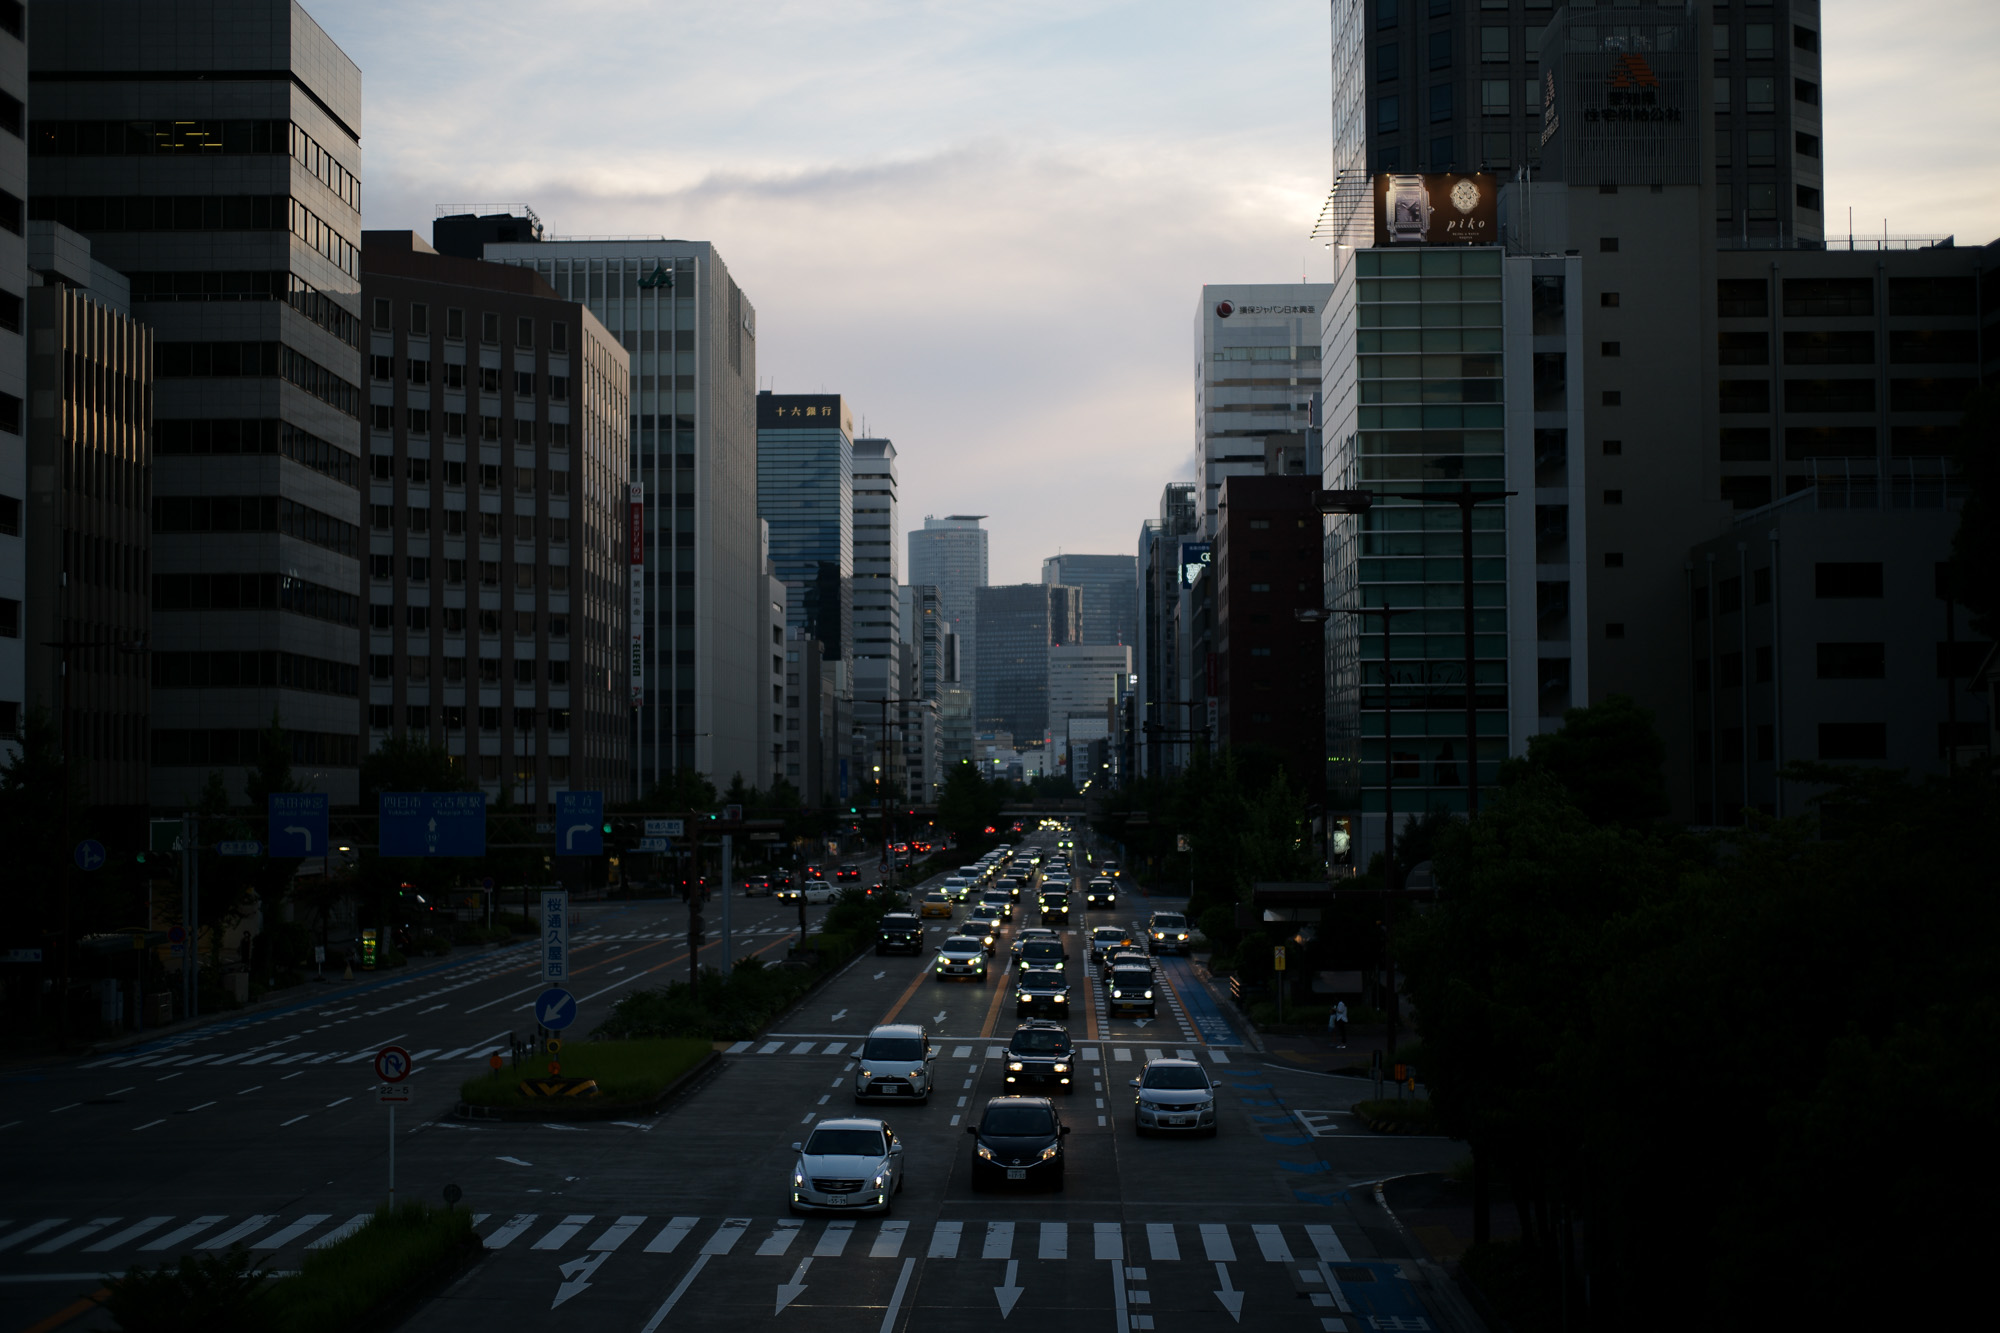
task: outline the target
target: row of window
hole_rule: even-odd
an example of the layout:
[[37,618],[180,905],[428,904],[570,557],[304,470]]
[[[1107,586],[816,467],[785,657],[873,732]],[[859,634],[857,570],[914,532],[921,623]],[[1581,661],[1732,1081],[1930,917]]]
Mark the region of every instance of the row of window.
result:
[[[510,677],[515,685],[530,686],[545,678],[551,685],[566,686],[571,683],[571,663],[566,659],[543,659],[516,656]],[[445,656],[440,659],[439,679],[448,684],[464,683],[467,678],[467,659],[463,656]],[[480,684],[499,684],[502,676],[502,660],[496,656],[482,656],[475,659],[474,675]],[[390,654],[371,654],[369,660],[370,680],[391,680],[395,678],[395,657]],[[419,654],[405,658],[405,674],[409,680],[426,681],[431,678],[429,656]]]
[[168,156],[289,155],[358,213],[360,209],[360,181],[304,130],[285,119],[193,119],[179,120],[35,120],[30,127],[28,146],[30,156]]
[[[407,332],[409,336],[429,336],[431,330],[428,303],[411,302],[407,312]],[[496,347],[501,344],[502,316],[494,312],[482,312],[479,316],[481,343]],[[372,301],[372,329],[383,332],[393,331],[393,300],[379,296]],[[466,337],[466,312],[463,308],[446,307],[444,336],[447,340],[464,341]],[[514,346],[522,350],[536,347],[536,320],[528,316],[516,317]],[[567,324],[562,321],[549,321],[550,351],[560,353],[568,352]]]
[[[464,487],[467,483],[467,463],[462,460],[445,459],[437,461],[435,469],[432,460],[424,458],[405,458],[403,476],[413,484],[428,485],[435,475],[447,487]],[[396,478],[395,460],[392,455],[378,453],[370,457],[370,476],[376,482],[393,482]],[[478,486],[483,490],[496,491],[500,489],[502,472],[500,464],[477,464]],[[532,495],[536,490],[537,468],[517,466],[513,469],[515,492]],[[550,469],[548,476],[548,493],[559,498],[568,496],[570,475],[566,469]]]
[[[1791,462],[1817,458],[1877,458],[1880,439],[1876,425],[1785,427],[1784,457]],[[1951,452],[1955,438],[1955,427],[1895,425],[1890,428],[1890,456],[1941,458]],[[1759,427],[1723,427],[1719,433],[1719,462],[1769,462],[1772,450],[1771,428]]]
[[359,417],[361,397],[358,387],[293,349],[274,341],[217,341],[213,342],[159,342],[155,344],[155,374],[159,378],[281,377],[348,415]]
[[[1749,129],[1744,132],[1745,148],[1744,165],[1751,167],[1769,167],[1777,164],[1777,131],[1767,129]],[[1716,131],[1714,159],[1716,167],[1734,166],[1733,135],[1727,128]],[[1793,151],[1802,157],[1815,158],[1821,156],[1819,137],[1804,131],[1794,131]]]
[[265,609],[291,612],[338,625],[355,626],[359,623],[360,597],[295,577],[271,573],[218,573],[210,574],[158,574],[153,577],[153,611]]
[[[432,361],[407,358],[404,363],[404,376],[412,386],[427,387],[433,382]],[[447,390],[466,390],[469,368],[462,362],[441,362],[441,384]],[[473,367],[479,392],[490,394],[500,394],[505,372],[497,367]],[[375,382],[392,383],[395,378],[395,357],[374,354],[369,360],[370,376]],[[535,371],[511,371],[514,396],[518,399],[536,397],[538,376]],[[550,374],[547,378],[549,395],[552,401],[567,402],[569,397],[570,376]]]
[[151,685],[158,689],[245,688],[282,688],[352,697],[359,693],[359,667],[353,664],[280,651],[250,651],[155,652],[152,656]]
[[357,455],[280,419],[219,418],[215,419],[162,419],[155,422],[155,453],[164,456],[212,455],[278,455],[287,457],[348,486],[359,488],[360,459]]
[[[405,576],[407,584],[426,585],[431,581],[432,556],[405,556]],[[468,563],[464,558],[447,557],[441,559],[443,583],[450,586],[463,586],[467,579]],[[388,582],[394,578],[394,556],[386,554],[370,555],[371,579]],[[496,587],[502,582],[500,561],[477,561],[477,572],[481,586]],[[517,588],[532,589],[535,585],[534,562],[520,561],[515,564],[515,584]],[[550,585],[559,591],[568,587],[567,564],[551,565]],[[374,628],[390,628],[387,623],[375,624]],[[387,608],[373,607],[371,613]]]
[[[488,637],[499,636],[503,631],[503,624],[511,613],[513,633],[518,636],[532,636],[536,631],[537,620],[533,612],[507,612],[497,608],[480,609],[473,613],[476,619],[469,619],[467,607],[445,607],[440,609],[439,623],[446,634],[460,635],[466,633],[468,624],[475,624],[479,634]],[[549,614],[546,623],[548,637],[554,640],[567,639],[571,618],[566,614]],[[379,612],[394,612],[392,607],[373,604],[370,609],[371,630],[393,631],[393,614],[385,619]],[[428,630],[430,623],[427,619],[419,628]]]
[[[1876,338],[1873,330],[1808,330],[1783,333],[1783,364],[1871,365],[1876,362]],[[1888,331],[1890,364],[1970,364],[1976,360],[1977,343],[1974,331],[1910,329]],[[1770,335],[1767,331],[1718,332],[1718,365],[1770,365]]]
[[350,557],[359,555],[360,528],[288,498],[264,496],[202,496],[198,497],[156,497],[153,506],[153,529],[156,534],[226,533],[275,533],[291,536]]
[[350,346],[359,347],[359,319],[339,303],[288,271],[239,270],[231,271],[141,271],[129,275],[133,301],[282,301]]
[[[1871,316],[1875,313],[1876,279],[1868,277],[1783,278],[1782,312],[1786,317]],[[1971,276],[1931,275],[1887,278],[1887,313],[1891,316],[1972,316],[1977,308],[1977,281]],[[1717,312],[1723,318],[1767,318],[1770,312],[1770,286],[1767,278],[1718,279]]]
[[352,277],[359,278],[359,248],[335,228],[289,195],[36,195],[29,200],[30,220],[55,222],[84,233],[176,231],[289,231]]
[[[503,516],[491,513],[479,513],[476,526],[477,534],[482,540],[501,540],[503,526],[511,526],[513,540],[523,543],[535,542],[538,530],[550,545],[567,545],[572,523],[570,518],[543,517],[538,523],[535,515],[515,514],[511,525],[503,525]],[[465,509],[444,509],[441,530],[446,537],[464,537],[469,526]],[[370,506],[371,529],[380,532],[396,531],[396,513],[394,505],[376,504]],[[411,506],[404,510],[405,527],[412,533],[425,534],[431,531],[430,511],[427,507]]]
[[[1784,380],[1783,411],[1804,413],[1852,413],[1876,411],[1876,380],[1870,376],[1840,379],[1790,379]],[[1978,383],[1972,378],[1891,378],[1889,408],[1893,412],[1957,412]],[[1730,414],[1766,413],[1771,410],[1771,381],[1762,379],[1719,381],[1719,411]]]
[[[157,729],[152,732],[152,763],[156,766],[215,767],[258,764],[264,733],[256,729]],[[295,766],[356,767],[359,757],[358,736],[287,729],[284,736]]]
[[[470,710],[479,731],[496,733],[502,730],[503,709],[496,707],[478,707],[472,711],[461,705],[440,705],[435,713],[445,731],[464,731]],[[428,705],[406,705],[404,711],[405,725],[412,730],[426,733],[432,725],[433,709]],[[544,710],[517,707],[509,710],[512,730],[518,733],[534,731]],[[395,711],[393,705],[373,704],[369,706],[369,722],[372,729],[382,731],[394,727]],[[570,728],[570,709],[548,709],[546,713],[550,733],[567,733]],[[549,757],[550,781],[565,781],[568,775],[568,759],[564,756]],[[480,756],[482,779],[498,779],[500,756]]]

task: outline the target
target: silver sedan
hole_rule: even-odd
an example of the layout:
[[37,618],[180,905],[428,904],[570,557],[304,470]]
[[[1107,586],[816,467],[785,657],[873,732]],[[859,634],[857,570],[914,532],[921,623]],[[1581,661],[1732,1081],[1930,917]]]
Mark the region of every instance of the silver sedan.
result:
[[790,1180],[789,1200],[792,1211],[890,1212],[892,1197],[903,1188],[903,1145],[884,1121],[870,1118],[845,1118],[822,1121],[805,1142],[791,1145],[797,1156]]

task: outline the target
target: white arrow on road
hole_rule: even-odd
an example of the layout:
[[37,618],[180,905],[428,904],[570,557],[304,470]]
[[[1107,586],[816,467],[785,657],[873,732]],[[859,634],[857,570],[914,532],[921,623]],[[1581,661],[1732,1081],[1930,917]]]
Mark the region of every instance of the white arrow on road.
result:
[[872,979],[877,980],[883,979],[886,974],[886,971],[880,971],[874,975]]
[[610,1256],[610,1251],[600,1253],[576,1259],[561,1265],[559,1270],[566,1279],[559,1288],[552,1302],[551,1309],[558,1307],[591,1285],[589,1279],[600,1265]]
[[1152,1022],[1152,1019],[1133,1019],[1134,1026],[1142,1028]]
[[847,1014],[849,1010],[843,1009],[834,1013],[830,1017],[830,1021],[838,1021],[844,1018]]
[[948,1015],[945,1011],[940,1011],[934,1016],[932,1021],[936,1023],[942,1023]]
[[774,1314],[781,1313],[785,1307],[808,1288],[802,1281],[812,1261],[811,1256],[801,1260],[790,1282],[778,1285]]
[[1240,1323],[1244,1294],[1234,1289],[1226,1265],[1218,1261],[1215,1265],[1221,1288],[1213,1293],[1236,1322]]
[[1021,1295],[1024,1289],[1017,1284],[1018,1260],[1010,1259],[1007,1262],[1004,1284],[994,1289],[1003,1320],[1008,1317]]

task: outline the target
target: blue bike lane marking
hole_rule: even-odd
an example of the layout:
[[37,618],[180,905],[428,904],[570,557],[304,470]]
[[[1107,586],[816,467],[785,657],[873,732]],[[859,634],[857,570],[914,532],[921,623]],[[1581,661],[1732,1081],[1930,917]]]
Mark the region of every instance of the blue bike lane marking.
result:
[[1172,984],[1187,1017],[1195,1027],[1203,1043],[1212,1047],[1240,1047],[1245,1044],[1194,972],[1191,960],[1183,956],[1167,955],[1157,960],[1163,972]]

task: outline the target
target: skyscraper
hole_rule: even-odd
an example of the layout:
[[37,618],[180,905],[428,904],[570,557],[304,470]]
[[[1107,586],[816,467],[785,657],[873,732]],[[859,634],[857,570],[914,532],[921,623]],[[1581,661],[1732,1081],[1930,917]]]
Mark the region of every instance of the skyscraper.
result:
[[[0,327],[0,761],[17,752],[12,740],[19,733],[27,694],[22,634],[26,588],[26,550],[23,538],[23,506],[27,491],[26,441],[24,435],[26,380],[24,325],[18,317],[7,327]],[[24,293],[29,285],[24,222],[28,158],[25,140],[13,135],[0,135],[0,284],[8,294]],[[26,107],[28,85],[24,7],[17,3],[0,12],[0,91],[17,107]]]
[[1045,585],[1060,584],[1079,588],[1082,594],[1082,622],[1079,642],[1089,646],[1134,645],[1138,632],[1138,581],[1136,559],[1131,555],[1079,555],[1067,554],[1044,558],[1042,580]]
[[217,652],[268,653],[297,669],[226,688],[212,675],[154,689],[151,701],[151,801],[168,806],[193,798],[213,769],[239,794],[259,733],[276,714],[289,734],[293,763],[339,804],[357,800],[361,700],[344,678],[363,657],[354,611],[362,586],[362,331],[359,305],[361,73],[298,4],[277,0],[84,0],[34,7],[30,218],[59,223],[90,238],[95,258],[130,277],[133,316],[153,328],[156,378],[151,577],[205,590],[211,600],[153,612],[151,646],[157,660],[203,660]]
[[1080,590],[1060,585],[1022,584],[978,589],[977,602],[980,632],[977,642],[978,670],[974,688],[977,730],[1012,732],[1018,746],[1042,741],[1049,729],[1048,666],[1050,647],[1077,643],[1081,616]]
[[757,393],[758,430],[757,497],[760,517],[769,525],[772,563],[792,594],[788,610],[789,625],[821,641],[825,660],[851,663],[854,656],[854,522],[852,414],[839,395],[779,395],[767,390]]
[[[861,438],[853,443],[853,583],[855,727],[865,736],[866,753],[879,755],[884,711],[879,701],[902,697],[899,570],[896,450],[886,438]],[[887,713],[892,729],[896,726],[897,706],[891,703]],[[880,763],[879,758],[867,761],[871,767]]]
[[1320,375],[1319,316],[1334,288],[1329,284],[1233,284],[1202,287],[1195,319],[1196,444],[1203,472],[1202,531],[1208,539],[1215,535],[1221,484],[1228,475],[1265,475],[1273,455],[1293,454],[1311,472],[1320,460],[1307,456]]
[[679,768],[694,769],[723,784],[738,772],[748,781],[770,757],[760,752],[764,710],[766,598],[756,506],[756,312],[713,244],[645,237],[607,240],[485,241],[486,260],[532,267],[563,299],[585,303],[629,354],[630,481],[643,487],[644,561],[640,586],[643,692],[635,717],[634,766],[639,791]]
[[1144,522],[1139,539],[1137,561],[1142,588],[1139,607],[1141,621],[1134,662],[1137,685],[1134,708],[1139,773],[1155,777],[1169,775],[1180,743],[1165,733],[1186,727],[1186,713],[1179,705],[1179,656],[1174,631],[1175,608],[1181,589],[1181,544],[1198,536],[1199,516],[1197,489],[1193,483],[1177,482],[1163,487],[1159,519]]
[[953,515],[941,519],[926,515],[923,528],[909,533],[909,567],[907,577],[912,584],[929,584],[938,588],[944,615],[960,643],[961,683],[970,689],[976,685],[977,590],[988,585],[988,534],[980,525],[983,516]]

